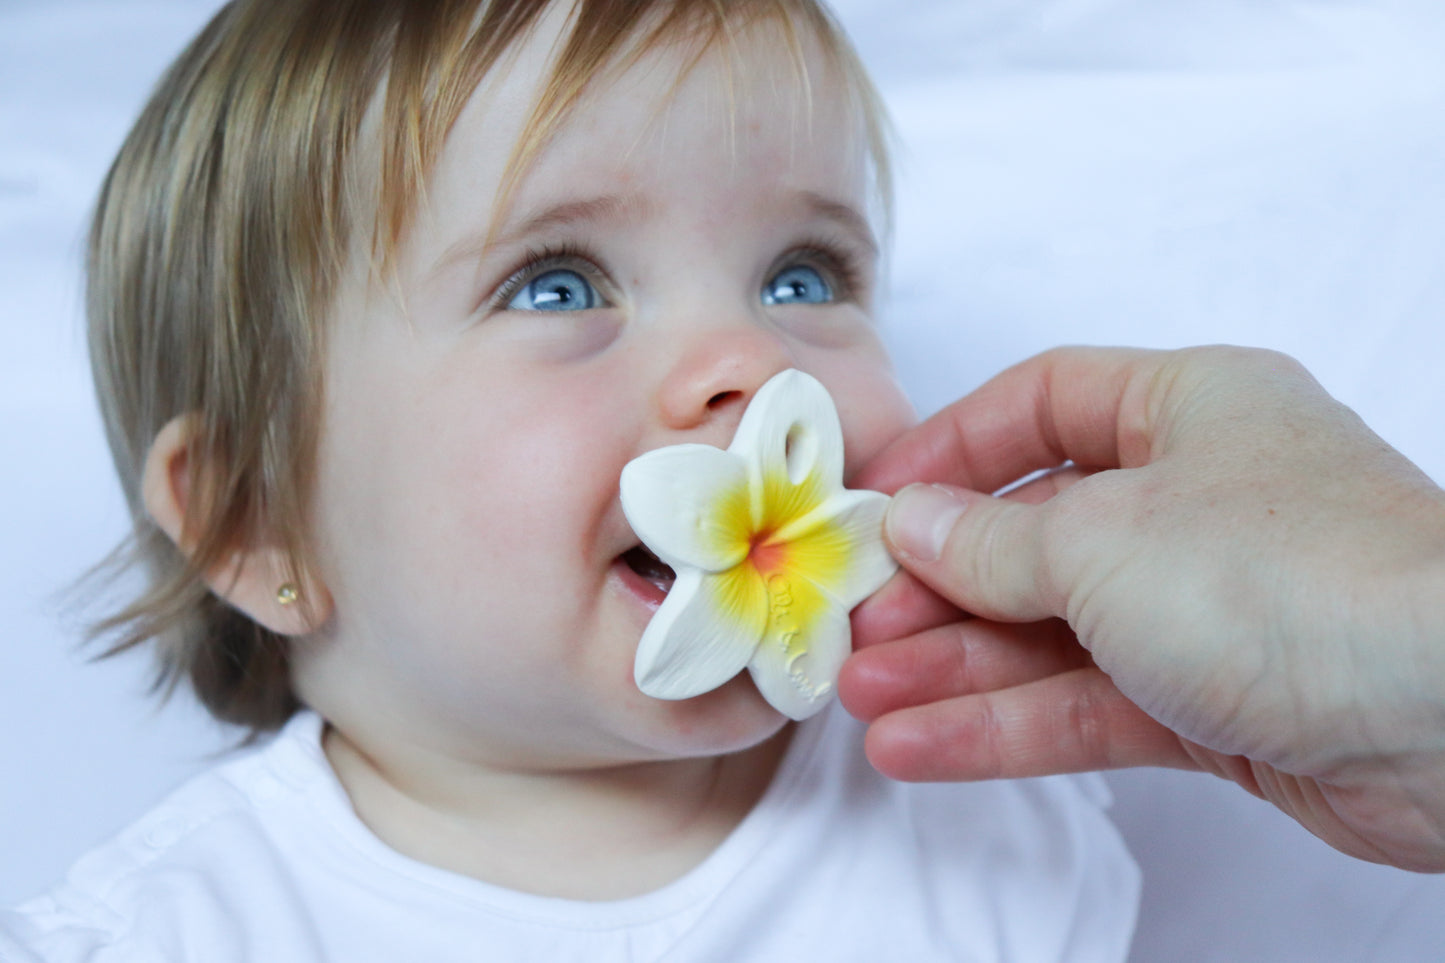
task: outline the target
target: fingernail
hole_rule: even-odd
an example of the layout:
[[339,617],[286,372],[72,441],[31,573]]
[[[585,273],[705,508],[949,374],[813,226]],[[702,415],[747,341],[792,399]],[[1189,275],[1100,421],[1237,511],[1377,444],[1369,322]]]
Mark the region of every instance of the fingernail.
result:
[[903,489],[895,495],[887,513],[885,525],[888,539],[897,549],[919,561],[930,562],[938,559],[949,534],[966,507],[965,502],[949,489],[935,485],[914,484]]

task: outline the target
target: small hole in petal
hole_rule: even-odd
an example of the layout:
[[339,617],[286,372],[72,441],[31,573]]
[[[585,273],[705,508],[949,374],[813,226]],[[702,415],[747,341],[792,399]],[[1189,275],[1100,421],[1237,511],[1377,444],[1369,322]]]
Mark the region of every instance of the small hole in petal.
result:
[[800,424],[795,424],[789,429],[785,440],[784,455],[789,479],[794,485],[802,483],[812,469],[817,457],[817,439],[815,433]]

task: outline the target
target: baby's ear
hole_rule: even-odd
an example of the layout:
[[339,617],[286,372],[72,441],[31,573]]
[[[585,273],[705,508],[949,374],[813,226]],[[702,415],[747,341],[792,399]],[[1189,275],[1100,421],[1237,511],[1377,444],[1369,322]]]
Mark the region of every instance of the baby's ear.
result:
[[[310,634],[330,617],[333,605],[329,591],[318,580],[294,574],[286,551],[280,545],[265,543],[239,546],[206,568],[202,576],[213,592],[262,626],[279,634],[290,636]],[[204,473],[193,473],[191,463],[196,422],[192,415],[181,415],[166,424],[150,447],[142,474],[142,497],[148,515],[187,557],[193,557],[196,545],[195,533],[187,531],[186,524],[192,482]]]

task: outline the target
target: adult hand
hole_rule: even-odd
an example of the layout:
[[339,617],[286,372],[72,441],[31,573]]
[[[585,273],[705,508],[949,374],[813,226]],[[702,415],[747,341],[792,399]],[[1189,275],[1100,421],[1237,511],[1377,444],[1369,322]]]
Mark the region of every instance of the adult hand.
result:
[[[854,483],[899,492],[888,514],[887,540],[907,572],[854,613],[858,650],[844,668],[839,690],[846,707],[870,724],[866,749],[876,768],[899,779],[925,780],[1015,777],[1140,764],[1210,770],[1269,800],[1334,846],[1355,856],[1419,870],[1445,870],[1445,494],[1285,356],[1251,349],[1203,348],[1170,353],[1103,349],[1060,349],[1028,360],[927,421],[883,452]],[[999,497],[984,495],[1042,468],[1054,470]]]

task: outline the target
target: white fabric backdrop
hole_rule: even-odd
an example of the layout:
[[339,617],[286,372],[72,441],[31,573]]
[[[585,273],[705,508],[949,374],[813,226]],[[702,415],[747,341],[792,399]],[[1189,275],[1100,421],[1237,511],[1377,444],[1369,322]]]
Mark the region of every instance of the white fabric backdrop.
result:
[[[1302,359],[1327,387],[1439,481],[1445,478],[1445,382],[1436,371],[1445,353],[1445,9],[1434,0],[843,0],[838,8],[884,88],[901,131],[899,216],[888,332],[904,381],[923,412],[932,411],[1006,365],[1053,344],[1075,342],[1170,346],[1221,341],[1277,347]],[[105,167],[156,74],[216,5],[212,0],[0,0],[0,437],[6,454],[0,492],[0,899],[9,903],[46,885],[78,854],[111,834],[222,749],[230,738],[183,697],[160,709],[144,695],[149,669],[143,657],[88,664],[63,588],[123,535],[125,524],[87,383],[77,284],[85,216]],[[1445,944],[1445,881],[1358,863],[1334,853],[1265,805],[1207,776],[1141,770],[1113,775],[1117,817],[1147,873],[1136,960],[1436,960]]]

